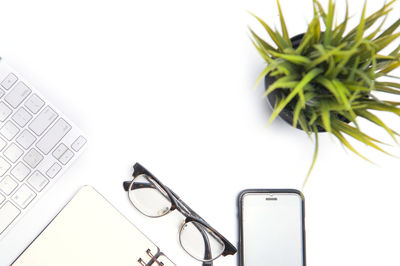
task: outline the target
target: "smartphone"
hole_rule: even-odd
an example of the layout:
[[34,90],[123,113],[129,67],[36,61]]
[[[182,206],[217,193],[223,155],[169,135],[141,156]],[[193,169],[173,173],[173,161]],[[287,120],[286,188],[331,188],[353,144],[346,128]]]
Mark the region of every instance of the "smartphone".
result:
[[238,199],[239,215],[239,266],[306,266],[305,248],[304,197],[300,191],[291,189],[251,189],[242,191],[239,195]]

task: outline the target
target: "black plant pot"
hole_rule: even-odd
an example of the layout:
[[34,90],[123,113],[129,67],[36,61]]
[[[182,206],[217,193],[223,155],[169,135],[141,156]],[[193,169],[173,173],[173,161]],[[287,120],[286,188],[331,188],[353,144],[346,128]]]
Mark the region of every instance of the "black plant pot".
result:
[[[293,111],[286,108],[280,112],[279,116],[286,122],[291,125],[293,125]],[[277,97],[279,93],[280,89],[276,89],[278,90],[275,90],[267,96],[268,101],[270,104],[272,109],[273,109],[276,103]],[[291,38],[291,41],[294,49],[296,49],[300,44],[304,35],[304,33],[295,36]],[[265,90],[267,90],[269,86],[273,84],[276,80],[273,76],[272,78],[269,74],[265,76]],[[317,125],[317,128],[318,132],[325,132],[327,131],[323,128]],[[297,128],[302,130],[301,126],[297,123]]]

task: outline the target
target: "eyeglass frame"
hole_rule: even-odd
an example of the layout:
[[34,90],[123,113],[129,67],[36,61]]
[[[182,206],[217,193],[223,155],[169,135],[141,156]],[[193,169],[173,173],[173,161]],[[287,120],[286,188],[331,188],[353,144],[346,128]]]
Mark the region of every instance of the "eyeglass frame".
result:
[[[139,163],[135,163],[133,167],[134,170],[132,175],[133,177],[132,181],[124,181],[123,186],[124,190],[128,192],[128,196],[134,182],[135,178],[144,175],[150,178],[155,181],[158,186],[166,192],[171,204],[170,210],[159,216],[150,216],[144,213],[130,200],[130,201],[135,208],[144,215],[151,218],[156,218],[164,216],[170,213],[175,210],[179,211],[185,218],[184,222],[180,229],[180,234],[182,230],[184,225],[191,222],[196,222],[203,226],[209,230],[219,238],[224,244],[224,251],[218,256],[212,259],[208,260],[201,260],[204,263],[209,263],[215,260],[221,256],[233,255],[238,251],[225,237],[212,227],[208,223],[189,207],[186,203],[181,200],[179,196],[170,189],[146,169],[141,165]],[[189,255],[197,260],[199,260],[195,257],[191,254],[184,248],[182,243],[180,239],[179,240],[182,247]]]

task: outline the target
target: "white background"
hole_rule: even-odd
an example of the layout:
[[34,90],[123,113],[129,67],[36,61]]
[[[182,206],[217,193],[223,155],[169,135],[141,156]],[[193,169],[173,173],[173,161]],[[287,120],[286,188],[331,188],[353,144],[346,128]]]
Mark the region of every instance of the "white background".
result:
[[[293,128],[278,120],[270,126],[265,126],[271,112],[262,96],[262,85],[255,91],[251,89],[264,64],[249,40],[246,25],[260,28],[246,10],[253,11],[270,23],[280,25],[275,0],[207,1],[184,1],[80,0],[58,1],[43,0],[29,1],[3,0],[0,4],[0,52],[2,57],[29,80],[57,107],[86,132],[89,138],[89,146],[86,152],[8,235],[0,243],[0,265],[8,265],[30,242],[82,185],[91,184],[158,245],[177,265],[201,265],[183,252],[178,243],[178,229],[183,217],[176,213],[156,220],[144,217],[131,207],[122,188],[122,182],[129,179],[133,163],[139,161],[179,195],[212,225],[236,245],[238,239],[236,196],[244,188],[295,188],[300,189],[313,154],[313,143],[304,132]],[[368,163],[348,152],[332,136],[321,134],[319,159],[304,192],[306,199],[307,259],[310,266],[351,265],[400,265],[399,174],[399,160],[357,145],[376,165]],[[304,32],[312,13],[311,0],[281,0],[291,36]],[[363,0],[350,1],[353,26],[357,24]],[[362,122],[361,127],[371,134],[390,142],[384,132]],[[236,265],[236,255],[216,260],[215,265]],[[388,115],[385,121],[400,130],[400,118]],[[368,13],[382,5],[384,1],[369,1]],[[389,21],[397,20],[400,6],[397,2]],[[344,1],[339,0],[339,14],[344,15]],[[387,148],[399,155],[399,146]]]

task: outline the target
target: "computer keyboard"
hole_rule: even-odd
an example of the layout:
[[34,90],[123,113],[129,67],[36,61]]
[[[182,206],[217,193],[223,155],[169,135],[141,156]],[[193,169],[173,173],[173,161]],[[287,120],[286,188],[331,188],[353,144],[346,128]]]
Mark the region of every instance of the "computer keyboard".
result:
[[24,214],[52,184],[82,151],[86,143],[86,139],[78,128],[53,106],[30,84],[6,64],[4,60],[0,59],[0,193],[0,240],[19,221]]

